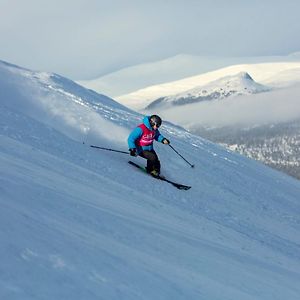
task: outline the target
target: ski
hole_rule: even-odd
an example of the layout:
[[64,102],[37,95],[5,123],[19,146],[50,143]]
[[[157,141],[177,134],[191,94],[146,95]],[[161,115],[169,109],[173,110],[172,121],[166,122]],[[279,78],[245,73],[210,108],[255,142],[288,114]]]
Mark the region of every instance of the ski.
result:
[[[177,183],[167,179],[166,178],[162,176],[158,176],[156,177],[152,176],[152,177],[169,183],[175,187],[181,190],[187,190],[191,188],[191,186],[189,186]],[[151,176],[147,171],[145,167],[135,163],[136,162],[128,161],[128,163],[143,171],[149,175]]]

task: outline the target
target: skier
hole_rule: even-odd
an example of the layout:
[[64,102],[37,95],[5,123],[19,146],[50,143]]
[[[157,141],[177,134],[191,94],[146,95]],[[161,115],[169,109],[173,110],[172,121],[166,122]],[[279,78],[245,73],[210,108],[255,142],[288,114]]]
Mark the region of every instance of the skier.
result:
[[153,115],[149,116],[145,116],[142,124],[138,125],[130,134],[128,138],[128,144],[131,157],[132,156],[140,156],[147,159],[147,172],[151,174],[154,177],[158,177],[160,173],[160,162],[156,153],[153,147],[153,142],[155,138],[155,140],[164,144],[170,144],[170,141],[161,134],[158,129],[161,126],[162,122],[161,118],[157,115]]

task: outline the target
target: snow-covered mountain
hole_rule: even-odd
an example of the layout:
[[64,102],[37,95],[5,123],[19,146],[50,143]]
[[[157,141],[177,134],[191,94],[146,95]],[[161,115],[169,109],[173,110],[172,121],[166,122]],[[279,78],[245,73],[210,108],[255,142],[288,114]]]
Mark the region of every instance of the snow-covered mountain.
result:
[[177,94],[184,93],[192,89],[209,84],[214,81],[218,81],[222,78],[229,76],[234,76],[241,72],[251,74],[252,77],[260,84],[275,88],[288,87],[300,83],[299,71],[300,67],[300,62],[279,62],[275,63],[243,64],[237,65],[233,65],[198,75],[162,84],[150,86],[140,89],[128,94],[116,97],[119,103],[131,108],[142,111],[146,107],[153,101],[163,97],[173,96]]
[[142,88],[149,86],[163,83],[184,78],[189,76],[196,75],[203,72],[207,72],[213,69],[228,65],[228,62],[223,58],[212,58],[181,54],[176,56],[157,61],[140,64],[128,67],[105,75],[98,78],[87,80],[79,80],[78,83],[90,89],[115,97],[130,93]]
[[[295,53],[285,56],[274,56],[252,57],[222,57],[200,56],[184,54],[180,54],[162,60],[135,65],[92,79],[78,81],[78,83],[88,88],[115,98],[152,86],[167,83],[202,74],[223,68],[235,65],[246,64],[277,63],[291,63],[300,61],[299,54]],[[166,95],[157,95],[156,99],[160,97]],[[250,72],[251,70],[245,70]]]
[[[222,148],[167,122],[163,124],[161,131],[184,156],[195,164],[195,168],[191,168],[165,144],[155,144],[161,161],[163,174],[169,178],[193,186],[189,191],[181,191],[164,182],[160,182],[133,168],[127,163],[129,155],[88,148],[89,143],[125,150],[127,134],[139,123],[142,116],[105,97],[85,89],[56,74],[33,72],[0,61],[0,229],[0,299],[48,299],[182,299],[297,300],[300,293],[300,241],[299,236],[300,222],[299,181]],[[140,163],[146,163],[140,158],[131,158]]]
[[235,75],[227,76],[221,78],[203,86],[197,87],[179,94],[163,97],[160,98],[150,103],[145,109],[157,109],[164,108],[171,105],[182,105],[205,101],[219,100],[233,96],[244,95],[250,95],[268,91],[272,90],[268,87],[260,84],[254,81],[252,77],[246,72],[242,72]]

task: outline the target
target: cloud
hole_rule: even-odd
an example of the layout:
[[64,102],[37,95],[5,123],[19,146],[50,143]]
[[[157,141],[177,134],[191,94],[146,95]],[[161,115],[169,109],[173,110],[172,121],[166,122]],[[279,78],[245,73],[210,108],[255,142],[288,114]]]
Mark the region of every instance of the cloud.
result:
[[161,112],[162,118],[178,123],[184,127],[188,128],[196,124],[211,127],[219,127],[235,125],[250,126],[286,122],[300,118],[300,86],[289,88],[248,96],[240,96],[229,98],[223,100],[211,102],[205,102],[189,105],[177,107]]
[[230,0],[225,2],[220,0],[184,1],[174,0],[132,1],[115,0],[109,1],[57,0],[49,1],[29,0],[25,1],[7,0],[0,0],[0,31],[2,46],[0,50],[0,59],[21,65],[29,68],[56,72],[74,79],[85,79],[98,76],[120,68],[143,62],[157,60],[181,53],[198,55],[237,56],[285,54],[300,50],[298,13],[300,6],[300,1],[244,1]]

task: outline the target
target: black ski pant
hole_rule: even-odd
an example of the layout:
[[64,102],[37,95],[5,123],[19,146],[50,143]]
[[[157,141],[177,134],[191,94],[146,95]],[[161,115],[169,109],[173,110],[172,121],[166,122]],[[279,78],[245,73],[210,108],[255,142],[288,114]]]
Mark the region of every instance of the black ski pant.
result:
[[144,158],[147,159],[147,170],[149,173],[154,170],[157,170],[160,174],[160,162],[156,153],[154,150],[149,151],[147,150],[143,150],[139,155]]

